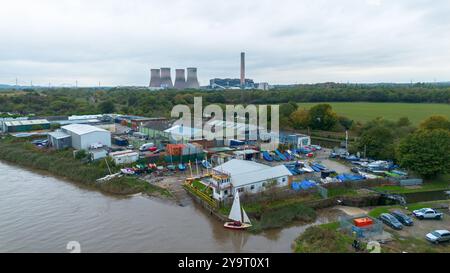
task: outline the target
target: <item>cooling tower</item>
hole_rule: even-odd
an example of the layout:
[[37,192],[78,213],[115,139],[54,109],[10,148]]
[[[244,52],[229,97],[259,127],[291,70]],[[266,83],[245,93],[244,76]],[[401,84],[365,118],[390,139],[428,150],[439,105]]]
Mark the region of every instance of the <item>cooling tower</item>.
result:
[[157,88],[161,87],[161,79],[160,70],[158,69],[151,69],[151,76],[150,83],[150,87],[157,87]]
[[179,89],[179,90],[187,88],[186,87],[185,70],[183,69],[176,69],[176,73],[174,87],[175,89]]
[[244,87],[245,85],[245,53],[243,52],[241,52],[241,56],[240,73],[240,83],[241,87]]
[[200,88],[199,83],[197,77],[197,68],[187,68],[187,75],[186,88],[191,89],[198,89]]
[[171,77],[171,69],[169,68],[161,68],[161,87],[166,88],[173,88],[173,85]]

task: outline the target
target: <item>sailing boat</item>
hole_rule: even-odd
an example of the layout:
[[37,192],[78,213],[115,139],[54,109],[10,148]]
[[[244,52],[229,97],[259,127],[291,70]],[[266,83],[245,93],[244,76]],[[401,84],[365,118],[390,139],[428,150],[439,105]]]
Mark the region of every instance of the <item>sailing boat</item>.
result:
[[226,222],[224,225],[225,228],[240,230],[246,229],[252,226],[250,220],[247,215],[243,208],[242,208],[240,204],[239,194],[240,193],[236,192],[230,213],[228,217],[231,220],[233,220],[233,222]]

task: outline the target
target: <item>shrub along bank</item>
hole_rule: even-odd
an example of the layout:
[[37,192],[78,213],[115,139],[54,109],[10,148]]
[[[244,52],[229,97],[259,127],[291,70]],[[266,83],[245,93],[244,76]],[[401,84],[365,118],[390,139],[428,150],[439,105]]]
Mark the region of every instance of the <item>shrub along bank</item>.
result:
[[[14,139],[8,137],[0,140],[0,159],[18,165],[29,168],[48,172],[56,176],[61,177],[88,187],[97,189],[107,193],[125,195],[139,193],[146,193],[150,195],[154,195],[170,197],[171,193],[167,190],[150,184],[135,177],[119,177],[106,182],[96,183],[96,180],[109,174],[105,161],[101,161],[89,163],[83,162],[74,158],[72,150],[53,151],[44,149],[40,149],[29,143],[29,139]],[[110,166],[113,172],[117,172],[119,168],[114,166]]]
[[299,221],[307,223],[312,222],[316,219],[317,215],[315,210],[298,203],[294,203],[292,204],[287,204],[284,206],[274,209],[272,209],[262,212],[259,219],[254,219],[250,231],[255,233],[260,232],[264,230],[272,229],[284,227],[288,224],[294,221]]
[[355,251],[352,246],[353,238],[337,230],[340,223],[335,222],[333,223],[317,226],[310,227],[306,229],[304,233],[298,237],[295,241],[295,252],[298,253],[354,253]]

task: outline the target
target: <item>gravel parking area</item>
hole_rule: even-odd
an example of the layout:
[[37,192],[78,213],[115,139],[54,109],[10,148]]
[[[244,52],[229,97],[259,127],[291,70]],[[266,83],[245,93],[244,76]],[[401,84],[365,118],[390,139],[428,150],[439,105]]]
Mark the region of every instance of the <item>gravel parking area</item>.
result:
[[[414,225],[410,227],[404,227],[401,231],[394,230],[386,225],[384,225],[384,230],[394,235],[397,240],[387,244],[385,247],[394,251],[395,252],[399,251],[412,252],[450,252],[450,244],[449,242],[436,245],[429,243],[425,238],[426,234],[435,230],[443,229],[450,230],[450,215],[448,210],[439,210],[445,214],[442,220],[420,220],[411,215],[410,215],[413,219]],[[410,211],[402,210],[405,213],[409,215]]]

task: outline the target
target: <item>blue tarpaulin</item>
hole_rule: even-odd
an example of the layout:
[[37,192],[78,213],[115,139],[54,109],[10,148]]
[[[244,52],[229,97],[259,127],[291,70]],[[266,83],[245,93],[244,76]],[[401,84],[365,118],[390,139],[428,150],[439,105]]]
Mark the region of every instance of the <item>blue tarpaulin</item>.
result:
[[362,180],[366,179],[362,176],[357,174],[341,174],[335,177],[337,178],[337,179],[343,182],[350,181],[355,181]]
[[316,185],[317,184],[313,181],[307,180],[303,180],[305,181],[297,182],[292,182],[292,189],[296,190],[297,191],[302,190],[306,190],[312,188],[314,188]]

